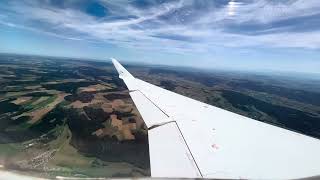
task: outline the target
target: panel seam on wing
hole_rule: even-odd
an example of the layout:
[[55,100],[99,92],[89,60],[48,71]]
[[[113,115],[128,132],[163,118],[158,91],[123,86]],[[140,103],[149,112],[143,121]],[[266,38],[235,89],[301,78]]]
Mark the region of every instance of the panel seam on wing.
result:
[[181,135],[183,142],[187,148],[189,153],[192,156],[188,158],[190,159],[189,160],[193,161],[194,165],[198,172],[201,177],[204,177],[201,172],[199,167],[191,151],[190,147],[189,147],[187,142],[177,122],[175,121],[168,121],[170,122],[159,123],[161,124],[154,125],[151,127],[147,129],[150,130],[155,129],[161,126],[164,126],[171,123],[175,123],[176,126],[179,131],[180,136]]
[[151,130],[158,127],[165,125],[169,123],[175,123],[175,121],[170,121],[162,123],[152,125],[149,129],[148,127],[148,130]]
[[180,128],[177,122],[175,120],[174,122],[176,125],[178,129],[180,134],[181,134],[181,138],[182,137],[185,144],[190,154],[192,159],[193,159],[194,164],[195,164],[198,171],[201,177],[204,177],[201,172],[199,167],[195,159],[189,146]]
[[168,117],[171,117],[169,115],[156,104],[150,99],[141,91],[139,89],[136,91],[138,91],[146,98],[156,107],[165,115]]

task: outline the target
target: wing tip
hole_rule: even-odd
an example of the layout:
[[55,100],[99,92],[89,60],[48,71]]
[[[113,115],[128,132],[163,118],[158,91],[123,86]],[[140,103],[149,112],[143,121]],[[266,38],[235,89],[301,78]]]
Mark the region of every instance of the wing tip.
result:
[[133,78],[133,77],[119,62],[119,61],[114,58],[110,58],[118,73],[120,78],[127,77]]
[[115,65],[116,63],[120,63],[114,58],[112,57],[110,58],[113,64]]

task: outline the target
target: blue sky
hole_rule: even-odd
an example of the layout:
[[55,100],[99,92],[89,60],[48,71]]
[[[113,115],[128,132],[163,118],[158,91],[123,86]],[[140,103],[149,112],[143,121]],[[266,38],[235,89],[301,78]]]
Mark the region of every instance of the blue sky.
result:
[[80,0],[9,0],[0,2],[0,52],[88,58],[105,59],[112,57],[125,61],[210,68],[246,70],[260,71],[265,70],[320,73],[320,0],[314,0],[94,0],[90,1]]

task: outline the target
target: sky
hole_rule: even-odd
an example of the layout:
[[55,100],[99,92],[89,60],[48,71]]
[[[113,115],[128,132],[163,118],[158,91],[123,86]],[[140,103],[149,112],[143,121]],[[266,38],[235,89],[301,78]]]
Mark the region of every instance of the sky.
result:
[[247,71],[286,71],[312,73],[320,73],[320,0],[314,0],[93,0],[89,1],[83,0],[0,0],[0,52],[6,53],[29,54],[97,59],[106,60],[113,57],[121,61],[156,64],[186,66],[210,69],[226,69]]

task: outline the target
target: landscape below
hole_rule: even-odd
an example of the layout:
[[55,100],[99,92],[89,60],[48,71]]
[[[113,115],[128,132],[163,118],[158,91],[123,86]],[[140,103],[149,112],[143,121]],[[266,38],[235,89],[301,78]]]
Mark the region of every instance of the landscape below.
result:
[[[150,176],[150,166],[147,129],[139,113],[129,95],[125,85],[118,75],[110,62],[106,62],[47,57],[0,54],[0,164],[3,169],[15,171],[24,174],[50,178],[60,176],[81,178],[86,177],[133,177]],[[170,67],[127,65],[128,70],[136,77],[175,92],[248,117],[320,139],[320,80],[285,76],[223,71],[201,72],[196,69],[186,69]]]
[[57,176],[74,177],[121,177],[150,176],[147,129],[141,117],[133,103],[124,84],[119,78],[113,67],[109,64],[84,61],[78,61],[28,56],[1,55],[0,60],[0,165],[6,169],[13,170],[31,175],[52,178]]

